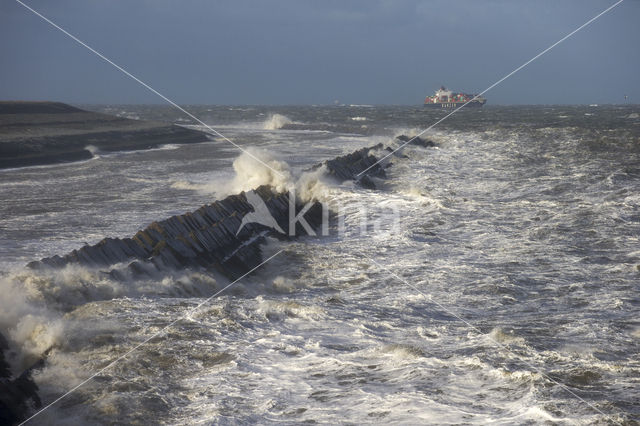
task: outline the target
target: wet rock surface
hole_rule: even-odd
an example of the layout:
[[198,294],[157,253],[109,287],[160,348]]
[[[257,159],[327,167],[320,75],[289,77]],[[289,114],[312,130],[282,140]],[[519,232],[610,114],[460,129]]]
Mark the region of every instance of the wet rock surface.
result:
[[7,360],[9,350],[9,346],[4,336],[0,332],[0,425],[10,425],[17,424],[26,418],[31,409],[41,407],[42,404],[37,393],[38,389],[31,377],[31,369],[39,367],[37,365],[27,370],[17,377],[12,377],[11,369]]
[[395,138],[398,140],[404,143],[411,141],[410,144],[411,144],[427,148],[429,147],[433,147],[438,146],[433,141],[425,139],[418,137],[413,137],[413,138],[406,135],[401,135]]
[[[33,269],[48,268],[61,268],[71,263],[94,268],[106,268],[105,273],[118,280],[134,279],[143,276],[155,276],[163,271],[176,270],[189,267],[217,271],[232,279],[242,275],[259,265],[263,260],[260,246],[266,236],[285,238],[309,235],[302,221],[293,219],[299,214],[311,228],[318,229],[322,223],[323,217],[322,205],[316,201],[308,205],[289,198],[289,193],[284,192],[278,193],[268,186],[262,186],[252,191],[268,210],[260,213],[265,219],[274,220],[269,227],[259,216],[255,221],[242,220],[249,213],[255,214],[255,207],[244,192],[201,207],[194,211],[155,222],[128,238],[106,238],[94,245],[88,245],[61,256],[57,255],[29,263],[28,267]],[[357,180],[365,187],[376,188],[371,176],[384,177],[384,171],[370,151],[382,148],[381,144],[324,162],[313,167],[316,169],[324,164],[328,174],[342,180]],[[366,170],[365,174],[357,175]]]
[[384,147],[380,144],[374,146],[360,149],[344,156],[341,156],[323,163],[326,167],[329,175],[343,181],[348,180],[360,180],[359,174],[366,170],[366,174],[361,175],[384,177],[385,173],[382,165],[377,163],[379,159],[371,153]]
[[[164,273],[189,268],[221,273],[231,279],[237,279],[262,263],[263,259],[261,246],[268,235],[285,240],[310,234],[301,221],[289,219],[301,216],[313,230],[319,230],[323,220],[323,206],[318,202],[304,203],[290,199],[289,192],[278,192],[269,186],[261,186],[251,191],[229,196],[222,200],[205,205],[194,211],[155,222],[128,238],[106,238],[94,245],[87,245],[62,256],[57,255],[29,263],[27,267],[33,269],[56,269],[75,264],[100,270],[115,280],[124,282],[147,277],[158,277]],[[0,424],[13,424],[25,419],[31,411],[41,406],[35,383],[31,380],[30,371],[45,364],[47,353],[43,354],[42,359],[19,377],[12,380],[9,365],[5,362],[4,353],[10,349],[0,334]],[[353,180],[364,186],[375,188],[372,177],[383,178],[385,173],[374,152],[386,152],[380,144],[315,165],[312,171],[326,165],[326,173],[340,181]]]
[[[35,269],[45,267],[61,268],[69,264],[78,264],[89,267],[102,268],[124,263],[128,265],[112,269],[108,273],[117,279],[135,278],[144,275],[153,276],[156,272],[191,267],[215,270],[235,279],[260,264],[262,260],[260,245],[266,235],[274,235],[280,232],[259,223],[246,223],[241,227],[243,217],[254,210],[244,192],[201,207],[194,211],[153,223],[130,238],[107,238],[92,246],[85,246],[63,256],[55,256],[27,265]],[[289,233],[289,217],[290,201],[287,193],[275,193],[269,186],[261,186],[253,191],[262,199],[270,214],[285,233],[277,236],[288,237]],[[311,226],[318,226],[322,218],[321,207],[318,203],[308,210],[304,217]]]

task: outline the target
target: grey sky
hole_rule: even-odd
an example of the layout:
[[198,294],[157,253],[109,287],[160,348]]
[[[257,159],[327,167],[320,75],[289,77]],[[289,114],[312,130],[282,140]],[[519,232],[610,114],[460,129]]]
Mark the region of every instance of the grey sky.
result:
[[[566,0],[562,1],[466,0],[414,1],[392,0],[331,1],[89,0],[24,0],[25,2],[178,103],[225,104],[326,104],[338,100],[347,103],[384,104],[419,104],[442,83],[455,90],[480,91],[611,4],[613,0]],[[487,94],[490,104],[623,103],[626,93],[634,103],[640,103],[640,0],[627,0],[611,12]],[[13,0],[0,1],[0,99],[55,100],[80,103],[163,103],[159,99],[49,25]]]

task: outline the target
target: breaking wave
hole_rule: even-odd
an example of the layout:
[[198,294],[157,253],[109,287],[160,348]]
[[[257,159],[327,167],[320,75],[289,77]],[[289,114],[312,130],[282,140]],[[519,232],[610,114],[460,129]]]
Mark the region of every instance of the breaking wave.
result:
[[272,114],[263,124],[263,129],[268,130],[277,130],[282,128],[289,124],[293,124],[292,120],[285,116],[280,114]]
[[66,321],[65,314],[86,303],[109,300],[121,297],[136,297],[153,295],[171,297],[200,297],[208,295],[217,289],[217,281],[213,275],[187,270],[152,279],[133,278],[123,282],[112,279],[109,275],[99,270],[77,265],[68,265],[62,269],[37,271],[22,269],[0,275],[0,290],[6,297],[0,298],[0,332],[9,339],[14,351],[14,358],[10,360],[14,370],[18,372],[32,364],[51,348],[62,343]]
[[61,314],[53,312],[41,304],[32,300],[35,295],[31,295],[29,287],[25,288],[28,283],[6,277],[0,277],[0,290],[4,295],[0,300],[0,331],[10,342],[11,346],[18,350],[12,351],[13,357],[8,360],[13,370],[18,372],[34,361],[61,338],[63,329]]
[[269,185],[279,192],[284,191],[291,187],[292,181],[292,175],[289,166],[286,162],[276,159],[272,154],[265,150],[252,147],[243,152],[233,163],[233,168],[235,172],[235,177],[229,184],[227,188],[227,193],[232,194],[257,188],[262,185]]
[[[233,163],[235,174],[234,178],[229,182],[221,184],[204,185],[206,189],[210,189],[220,196],[225,196],[251,190],[267,184],[278,192],[291,191],[295,192],[296,198],[301,201],[308,202],[313,200],[324,201],[331,197],[330,180],[326,178],[326,168],[322,166],[312,170],[305,171],[295,176],[287,163],[274,157],[272,153],[263,149],[255,148],[249,148],[238,157]],[[184,182],[176,182],[176,187],[203,190],[203,185],[192,185]],[[219,190],[213,191],[214,187]]]

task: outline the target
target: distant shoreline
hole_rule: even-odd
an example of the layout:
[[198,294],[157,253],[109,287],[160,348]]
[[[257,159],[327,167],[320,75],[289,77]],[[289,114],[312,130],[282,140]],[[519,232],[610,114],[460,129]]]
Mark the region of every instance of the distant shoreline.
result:
[[200,143],[208,140],[205,133],[172,124],[154,121],[134,120],[84,110],[67,104],[54,102],[10,101],[0,101],[0,169],[14,168],[61,163],[85,160],[92,158],[91,146],[103,151],[122,151],[154,148],[167,144],[177,144]]
[[[294,107],[337,107],[360,108],[393,107],[422,107],[424,103],[400,104],[321,104],[243,104],[191,103],[179,104],[188,110],[191,107],[256,107],[260,108],[265,107],[281,108]],[[588,107],[595,105],[605,107],[629,107],[640,106],[640,103],[633,102],[623,103],[597,103],[599,102],[572,104],[546,104],[542,103],[526,104],[517,104],[497,103],[489,101],[485,106],[500,107]],[[175,108],[166,103],[158,102],[160,103],[75,103],[79,108],[91,110],[94,108],[111,107],[160,107]]]

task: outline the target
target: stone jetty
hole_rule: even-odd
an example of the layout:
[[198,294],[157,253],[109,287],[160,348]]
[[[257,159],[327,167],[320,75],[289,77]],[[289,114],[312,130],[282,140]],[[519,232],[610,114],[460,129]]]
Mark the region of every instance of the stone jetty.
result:
[[[27,266],[32,269],[51,268],[61,268],[70,264],[74,264],[103,269],[115,279],[120,280],[136,279],[142,276],[156,276],[164,271],[191,267],[217,271],[233,279],[238,277],[260,264],[263,260],[260,247],[267,235],[284,239],[307,234],[300,221],[293,221],[294,229],[290,229],[290,208],[295,205],[295,216],[307,206],[295,200],[290,200],[287,192],[278,193],[268,186],[262,186],[252,191],[264,202],[269,213],[283,232],[256,222],[250,222],[241,227],[243,217],[255,210],[244,192],[201,207],[194,211],[155,222],[128,238],[106,238],[92,246],[87,245],[62,256],[57,255],[32,262]],[[358,174],[369,168],[364,177],[373,176],[384,177],[384,171],[381,166],[376,164],[377,159],[371,152],[383,147],[377,144],[317,165],[312,169],[317,169],[324,164],[329,175],[341,181],[350,180],[362,181]],[[313,228],[318,229],[322,222],[323,215],[321,203],[314,202],[301,217]]]

